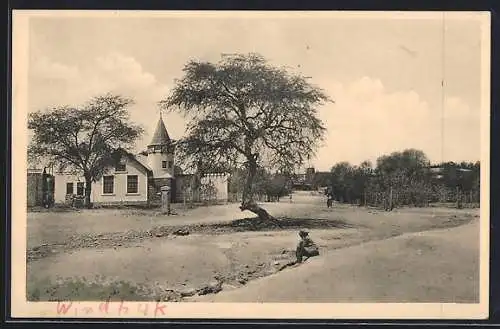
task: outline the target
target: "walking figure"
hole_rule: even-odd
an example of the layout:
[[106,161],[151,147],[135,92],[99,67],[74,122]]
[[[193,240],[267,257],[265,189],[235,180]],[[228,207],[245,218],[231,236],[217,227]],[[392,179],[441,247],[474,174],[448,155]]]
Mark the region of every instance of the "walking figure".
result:
[[334,199],[333,190],[331,188],[327,188],[326,192],[325,190],[325,194],[327,197],[327,208],[329,208],[333,206]]

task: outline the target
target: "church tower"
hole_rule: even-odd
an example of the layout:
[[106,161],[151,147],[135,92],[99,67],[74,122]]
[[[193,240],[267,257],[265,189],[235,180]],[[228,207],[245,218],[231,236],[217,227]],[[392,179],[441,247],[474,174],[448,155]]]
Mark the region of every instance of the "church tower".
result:
[[148,163],[153,172],[154,179],[170,179],[174,178],[174,158],[175,148],[173,142],[169,136],[163,120],[160,113],[160,117],[158,122],[152,139],[150,143],[147,147],[148,159]]

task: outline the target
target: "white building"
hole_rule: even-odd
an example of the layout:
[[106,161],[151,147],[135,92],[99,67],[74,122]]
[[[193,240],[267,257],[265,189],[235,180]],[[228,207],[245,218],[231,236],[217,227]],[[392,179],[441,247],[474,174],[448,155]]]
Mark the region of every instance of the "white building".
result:
[[[121,151],[121,157],[114,167],[108,168],[105,175],[99,181],[92,183],[91,202],[97,204],[147,204],[159,201],[159,194],[161,186],[171,186],[172,202],[182,202],[186,186],[191,180],[192,175],[175,175],[175,144],[170,138],[162,118],[160,117],[152,139],[147,148],[147,155],[137,154],[132,154],[124,150]],[[64,173],[55,173],[54,199],[56,203],[62,203],[69,202],[74,195],[85,196],[85,179],[81,176],[76,176]],[[228,201],[228,174],[209,174],[202,177],[202,183],[209,184],[214,187],[214,193],[210,193],[210,198],[222,201]]]

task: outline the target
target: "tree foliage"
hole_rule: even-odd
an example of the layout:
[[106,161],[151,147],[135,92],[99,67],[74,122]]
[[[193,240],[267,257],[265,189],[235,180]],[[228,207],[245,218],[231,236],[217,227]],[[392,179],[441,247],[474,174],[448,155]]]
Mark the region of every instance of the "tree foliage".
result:
[[[334,165],[331,170],[331,183],[330,188],[338,201],[352,203],[359,202],[380,205],[386,202],[392,189],[392,200],[395,206],[403,205],[424,206],[431,202],[441,201],[446,202],[455,201],[457,197],[456,192],[458,186],[460,191],[472,194],[477,201],[479,197],[480,163],[459,163],[447,162],[432,166],[426,155],[421,150],[410,149],[400,152],[396,152],[378,157],[375,168],[366,160],[358,166],[343,162]],[[441,168],[439,176],[431,171],[431,167]]]
[[331,100],[322,90],[308,83],[305,77],[271,65],[259,54],[235,55],[223,56],[218,63],[189,61],[184,68],[184,76],[178,80],[171,94],[161,103],[164,108],[181,111],[188,119],[187,136],[178,142],[177,149],[182,155],[184,163],[201,166],[207,170],[228,170],[239,167],[245,168],[246,178],[241,209],[260,213],[261,218],[270,216],[257,207],[253,199],[255,179],[259,168],[276,169],[291,169],[313,155],[325,132],[325,128],[317,115],[318,106]]
[[129,122],[128,107],[134,103],[131,99],[116,95],[106,94],[92,98],[87,104],[78,107],[62,106],[47,110],[30,113],[28,119],[28,128],[34,132],[28,148],[28,155],[30,159],[42,158],[47,159],[50,164],[56,165],[59,170],[66,170],[76,174],[83,175],[86,181],[86,187],[85,191],[86,203],[90,206],[91,183],[100,179],[107,169],[116,162],[119,155],[118,149],[129,149],[143,132],[142,128]]

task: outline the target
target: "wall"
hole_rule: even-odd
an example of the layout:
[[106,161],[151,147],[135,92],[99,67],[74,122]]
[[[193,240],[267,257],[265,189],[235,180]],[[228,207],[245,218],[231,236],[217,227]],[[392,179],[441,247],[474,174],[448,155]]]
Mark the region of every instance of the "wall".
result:
[[[161,186],[168,186],[171,188],[171,202],[174,202],[175,194],[175,187],[173,187],[173,178],[153,178],[149,180],[148,189],[148,197],[150,204],[155,205],[161,205]],[[174,194],[172,194],[173,190]]]
[[216,197],[215,195],[216,200],[223,201],[228,201],[229,195],[229,184],[228,180],[229,176],[228,174],[208,174],[201,178],[201,180],[202,184],[206,184],[211,182],[214,186],[216,191]]
[[[104,204],[111,203],[131,202],[132,203],[138,202],[139,203],[147,202],[148,192],[148,186],[147,171],[134,160],[126,160],[126,172],[115,172],[113,167],[107,175],[114,175],[114,194],[103,194],[103,178],[92,184],[91,202]],[[85,182],[84,177],[61,173],[55,174],[55,203],[64,203],[66,196],[66,183],[70,182],[74,182],[73,193],[77,193],[76,187],[78,181]],[[134,194],[127,194],[127,175],[138,175],[138,193]]]
[[175,177],[175,191],[174,202],[184,202],[184,193],[186,193],[186,200],[189,200],[190,196],[189,192],[185,190],[187,185],[188,187],[191,182],[191,179],[192,175],[179,175]]
[[[154,177],[160,177],[166,174],[170,174],[173,178],[174,174],[174,166],[175,168],[174,156],[173,154],[159,153],[149,153],[147,158],[149,167],[152,169]],[[162,161],[167,161],[172,161],[172,167],[164,169],[162,167]]]
[[[201,184],[207,184],[210,182],[214,185],[215,189],[215,194],[213,199],[219,201],[229,201],[229,190],[228,181],[229,175],[209,174],[201,178]],[[186,193],[186,201],[189,202],[191,197],[191,193],[187,188],[192,182],[192,174],[185,174],[183,175],[178,175],[175,179],[175,195],[174,202],[184,202],[184,193]],[[202,198],[208,199],[208,196],[200,195],[201,199]],[[200,200],[203,201],[207,201],[209,200]]]
[[30,207],[34,206],[41,205],[43,196],[42,183],[42,174],[34,173],[35,174],[29,173],[27,175],[27,205]]
[[79,176],[73,175],[66,173],[54,173],[55,180],[54,193],[54,199],[55,203],[64,203],[66,196],[66,183],[73,182],[74,184],[74,194],[76,194],[76,188],[77,182],[85,182],[84,178]]

